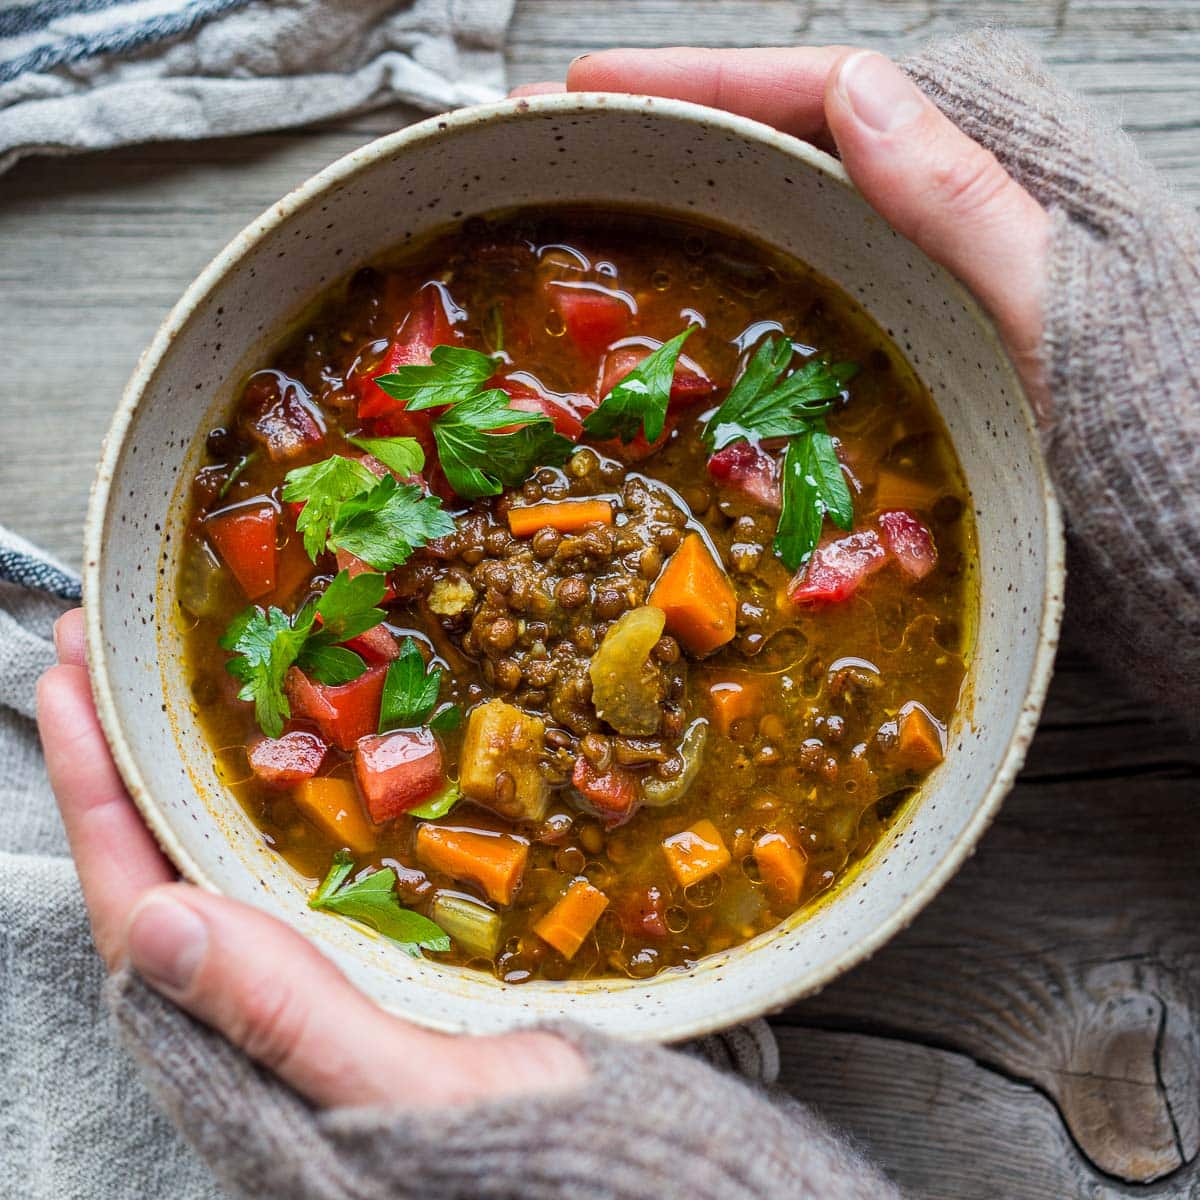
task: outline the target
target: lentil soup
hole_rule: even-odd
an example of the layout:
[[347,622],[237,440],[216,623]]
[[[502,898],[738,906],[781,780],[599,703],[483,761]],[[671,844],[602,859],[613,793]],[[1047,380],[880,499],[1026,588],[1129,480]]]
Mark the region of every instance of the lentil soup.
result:
[[977,598],[970,500],[943,423],[899,351],[845,294],[801,265],[727,232],[654,214],[550,208],[473,220],[362,270],[329,294],[247,382],[226,424],[209,432],[176,584],[194,702],[222,775],[269,844],[311,883],[313,906],[368,924],[410,950],[489,971],[505,981],[651,975],[751,939],[829,890],[877,843],[943,756],[965,674]]

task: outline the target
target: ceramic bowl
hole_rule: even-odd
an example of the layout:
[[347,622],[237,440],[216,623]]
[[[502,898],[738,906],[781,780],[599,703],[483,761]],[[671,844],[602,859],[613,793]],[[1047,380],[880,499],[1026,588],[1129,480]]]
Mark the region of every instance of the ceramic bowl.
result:
[[[873,214],[833,159],[763,125],[697,106],[648,98],[580,94],[543,97],[471,108],[416,124],[344,157],[283,199],[238,236],[191,285],[158,332],[127,386],[106,443],[90,507],[84,554],[88,648],[99,714],[121,772],[144,818],[185,878],[259,907],[300,929],[385,1007],[430,1027],[481,1032],[564,1016],[631,1038],[678,1040],[761,1014],[814,991],[867,956],[913,919],[968,856],[1010,789],[1038,717],[1055,649],[1063,579],[1060,518],[1047,480],[1029,407],[990,323],[958,284]],[[894,339],[928,386],[948,426],[974,498],[980,551],[981,606],[966,709],[952,727],[947,759],[866,864],[823,903],[742,946],[648,981],[538,982],[509,987],[485,975],[412,958],[357,925],[307,909],[304,882],[271,851],[217,777],[189,701],[171,595],[189,480],[203,450],[203,435],[232,404],[234,386],[317,294],[367,260],[451,221],[501,208],[556,202],[640,204],[733,227],[810,264],[854,297]]]

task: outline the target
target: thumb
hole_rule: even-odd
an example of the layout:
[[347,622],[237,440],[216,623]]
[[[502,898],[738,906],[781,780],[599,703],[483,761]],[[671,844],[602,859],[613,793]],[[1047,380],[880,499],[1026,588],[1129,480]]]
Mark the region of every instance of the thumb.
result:
[[890,224],[968,285],[992,316],[1019,370],[1037,394],[1041,389],[1037,352],[1041,342],[1043,298],[1049,219],[1042,207],[1005,171],[993,154],[965,135],[895,65],[879,54],[861,51],[847,53],[828,75],[825,98],[826,118],[846,170],[867,199]]
[[521,1033],[489,1038],[453,1038],[420,1029],[386,1013],[355,988],[337,968],[296,931],[253,908],[179,883],[152,888],[133,910],[126,930],[130,963],[150,985],[222,1035],[319,1107],[389,1105],[413,1108],[454,1104],[577,1082],[585,1068],[577,1051],[560,1039],[544,1033]]

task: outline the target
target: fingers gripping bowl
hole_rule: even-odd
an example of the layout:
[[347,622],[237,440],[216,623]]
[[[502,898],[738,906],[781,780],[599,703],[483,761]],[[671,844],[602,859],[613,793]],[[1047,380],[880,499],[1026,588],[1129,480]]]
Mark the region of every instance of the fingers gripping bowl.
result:
[[[968,855],[1010,786],[1039,713],[1057,636],[1062,576],[1061,527],[1020,386],[990,327],[960,287],[877,219],[828,157],[752,122],[689,105],[635,97],[559,96],[472,109],[423,123],[364,148],[312,179],[239,236],[185,294],[137,368],[108,437],[89,516],[85,560],[89,652],[99,712],[122,773],[145,818],[185,877],[265,909],[302,929],[362,987],[392,1010],[438,1029],[483,1031],[567,1015],[626,1036],[672,1041],[772,1009],[821,986],[878,947],[913,917]],[[745,941],[714,936],[700,958],[684,952],[653,977],[562,978],[571,971],[542,971],[518,987],[452,956],[414,959],[386,937],[308,906],[312,883],[275,850],[238,801],[195,693],[195,649],[178,606],[177,578],[193,520],[191,481],[212,457],[205,438],[241,402],[247,378],[313,318],[311,305],[356,267],[423,244],[456,222],[500,212],[548,213],[563,205],[603,212],[637,206],[673,219],[717,226],[810,267],[860,305],[929,389],[970,490],[974,548],[969,564],[973,636],[963,633],[967,675],[958,707],[946,714],[945,760],[875,834],[837,884],[782,920],[748,924]],[[500,523],[534,496],[518,490],[492,510]],[[788,728],[780,746],[785,764],[800,755],[800,734]],[[302,461],[354,451],[341,441]],[[869,487],[860,505],[864,520],[878,516]],[[707,671],[707,644],[689,668],[696,677]],[[743,359],[718,381],[725,389],[745,368]],[[670,338],[664,326],[642,351]],[[726,392],[718,387],[706,407],[710,413]],[[759,346],[781,327],[757,330]],[[557,495],[548,477],[543,502]]]

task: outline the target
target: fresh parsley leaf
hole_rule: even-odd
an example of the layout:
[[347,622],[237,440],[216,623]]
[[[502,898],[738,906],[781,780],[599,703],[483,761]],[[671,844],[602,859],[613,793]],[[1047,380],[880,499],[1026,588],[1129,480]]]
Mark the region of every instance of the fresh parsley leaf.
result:
[[377,479],[360,461],[335,455],[310,466],[293,469],[286,474],[282,497],[285,502],[301,502],[305,505],[297,517],[297,530],[303,534],[305,550],[314,562],[325,550],[328,532],[342,504],[349,499],[376,486]]
[[632,442],[641,432],[651,444],[662,434],[677,360],[682,345],[695,327],[689,327],[651,353],[614,386],[598,407],[585,418],[584,431],[590,437],[602,440],[618,437],[624,443]]
[[313,638],[320,644],[331,644],[346,641],[378,625],[387,615],[378,606],[386,589],[386,576],[373,572],[362,572],[352,577],[348,571],[341,571],[333,579],[316,603],[314,612],[321,617],[321,627]]
[[304,646],[295,664],[318,682],[325,685],[338,686],[348,683],[359,677],[365,671],[365,663],[359,655],[345,647],[316,645],[310,642]]
[[462,712],[457,704],[446,704],[437,710],[428,721],[429,727],[436,732],[451,732],[461,724],[462,718]]
[[379,728],[381,734],[393,729],[424,725],[437,704],[442,676],[441,668],[437,667],[427,673],[424,658],[414,639],[408,636],[402,644],[399,656],[389,665],[382,694]]
[[406,562],[413,551],[432,539],[453,533],[455,526],[452,517],[444,511],[439,500],[413,485],[398,483],[390,474],[374,483],[370,491],[361,492],[341,502],[328,532],[329,546],[349,552],[380,571],[387,571]]
[[461,791],[459,785],[456,781],[450,781],[442,789],[423,804],[408,811],[407,816],[429,820],[436,820],[448,814],[454,806],[461,798]]
[[336,576],[320,599],[290,616],[277,607],[247,609],[232,621],[219,641],[220,646],[234,655],[227,664],[227,670],[242,683],[238,698],[254,703],[258,725],[268,737],[279,737],[290,711],[284,685],[288,669],[296,664],[322,684],[341,685],[359,677],[366,667],[359,655],[335,643],[347,640],[379,624],[386,614],[375,606],[382,597],[386,582],[383,576],[367,572],[351,578],[344,570]]
[[348,441],[364,450],[400,476],[405,478],[420,474],[425,463],[425,456],[419,442],[414,437],[391,437],[381,438],[349,437]]
[[852,521],[852,499],[831,437],[821,419],[817,418],[789,442],[784,458],[782,474],[782,505],[774,541],[775,550],[789,570],[796,570],[807,564],[817,545],[826,515],[842,529],[849,529]]
[[290,709],[284,690],[284,678],[302,650],[307,633],[307,628],[294,629],[290,617],[280,609],[251,607],[235,618],[219,641],[219,646],[235,655],[227,664],[227,671],[243,684],[238,693],[239,699],[255,703],[256,719],[262,731],[270,737],[279,737]]
[[316,910],[336,913],[367,925],[396,942],[413,957],[419,957],[421,949],[448,951],[451,945],[449,936],[431,920],[402,906],[395,892],[396,875],[392,868],[373,871],[357,881],[346,882],[353,869],[353,858],[346,850],[340,850],[335,855],[329,873],[309,900],[309,906]]
[[496,372],[496,363],[490,356],[467,348],[441,345],[432,348],[430,365],[407,365],[399,367],[395,373],[375,377],[374,382],[390,396],[403,402],[409,411],[453,405],[474,394]]
[[[506,392],[492,389],[459,401],[433,422],[433,430],[442,467],[453,490],[468,500],[500,493],[504,488],[519,485],[536,467],[562,465],[576,448],[570,440],[556,433],[549,418],[510,408]],[[504,433],[493,432],[501,429],[512,430]]]
[[754,441],[793,437],[803,432],[811,419],[821,416],[831,408],[857,370],[856,363],[829,364],[821,360],[808,361],[790,375],[784,375],[794,355],[790,339],[769,337],[763,340],[722,404],[705,424],[703,436],[711,452],[742,439]]

